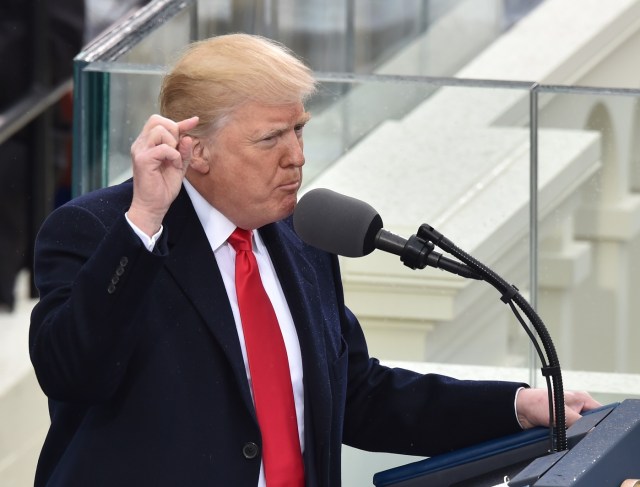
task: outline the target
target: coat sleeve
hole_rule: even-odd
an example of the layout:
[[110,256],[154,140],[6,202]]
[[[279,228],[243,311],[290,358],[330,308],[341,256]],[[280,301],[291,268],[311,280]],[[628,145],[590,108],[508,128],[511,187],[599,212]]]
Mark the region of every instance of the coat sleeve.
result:
[[99,402],[111,397],[121,381],[131,355],[146,322],[136,318],[148,301],[147,294],[153,280],[161,268],[163,260],[162,244],[157,245],[154,252],[148,252],[128,224],[122,210],[106,226],[104,217],[84,207],[69,204],[53,212],[43,225],[36,240],[35,253],[35,282],[41,297],[32,313],[29,341],[31,359],[42,389],[49,398],[61,401],[83,403]]
[[363,331],[355,316],[343,305],[343,337],[348,348],[347,395],[343,436],[344,443],[360,449],[423,456],[430,456],[520,431],[515,412],[515,393],[527,384],[502,381],[478,381],[460,380],[436,374],[423,374],[399,368],[391,368],[381,365],[377,359],[369,356]]
[[[292,254],[290,268],[296,268],[299,275],[288,279],[308,297],[293,305],[296,310],[305,309],[299,314],[300,320],[309,315],[313,328],[309,331],[317,337],[322,329],[322,353],[315,354],[318,361],[326,360],[327,364],[310,364],[306,373],[307,380],[324,381],[324,375],[311,377],[310,369],[327,367],[330,390],[329,398],[322,406],[332,408],[331,414],[322,414],[326,421],[317,426],[334,433],[333,427],[340,429],[330,439],[333,449],[341,442],[363,450],[426,456],[430,456],[519,431],[520,427],[515,416],[515,397],[517,389],[525,384],[497,381],[463,381],[435,374],[422,374],[404,369],[384,367],[377,359],[370,357],[363,331],[358,321],[345,304],[338,257],[301,242],[290,225],[282,225],[282,233],[288,235],[287,242]],[[320,388],[316,386],[313,407],[322,400]]]

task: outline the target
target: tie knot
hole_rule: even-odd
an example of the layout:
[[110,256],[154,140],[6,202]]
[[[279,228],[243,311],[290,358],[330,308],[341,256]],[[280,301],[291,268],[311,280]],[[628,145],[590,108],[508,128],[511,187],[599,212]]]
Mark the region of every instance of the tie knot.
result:
[[249,230],[245,230],[237,227],[228,239],[228,243],[229,242],[236,252],[241,251],[252,251],[252,232]]

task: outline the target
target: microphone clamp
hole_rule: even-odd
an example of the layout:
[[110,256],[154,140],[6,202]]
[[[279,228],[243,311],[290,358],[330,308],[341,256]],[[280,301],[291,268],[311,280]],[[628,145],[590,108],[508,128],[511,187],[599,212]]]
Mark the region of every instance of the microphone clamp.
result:
[[418,235],[412,235],[407,241],[400,255],[400,259],[404,265],[412,269],[422,269],[428,266],[441,269],[460,276],[471,279],[482,280],[482,277],[471,268],[465,264],[446,257],[439,253],[434,251],[435,246],[432,241],[422,238],[419,230]]

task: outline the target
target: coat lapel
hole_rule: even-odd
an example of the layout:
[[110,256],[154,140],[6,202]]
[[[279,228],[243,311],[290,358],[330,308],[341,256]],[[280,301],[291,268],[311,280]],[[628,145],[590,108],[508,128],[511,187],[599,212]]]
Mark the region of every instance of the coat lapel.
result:
[[324,314],[317,290],[318,284],[314,267],[305,257],[301,241],[283,221],[260,228],[260,233],[268,249],[292,315],[297,331],[302,353],[305,393],[305,411],[307,415],[306,428],[311,428],[312,435],[309,447],[314,449],[315,467],[321,471],[325,470],[327,460],[323,455],[329,448],[332,413],[332,395],[325,342],[325,333],[327,325],[324,321]]
[[248,409],[255,415],[254,409],[234,319],[221,275],[211,248],[196,213],[186,192],[183,188],[167,214],[164,223],[168,234],[169,256],[166,266],[169,272],[188,298],[226,354]]

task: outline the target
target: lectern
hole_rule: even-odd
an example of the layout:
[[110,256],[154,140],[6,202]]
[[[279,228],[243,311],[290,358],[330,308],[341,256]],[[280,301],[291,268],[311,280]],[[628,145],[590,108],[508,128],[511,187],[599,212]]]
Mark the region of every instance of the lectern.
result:
[[549,453],[549,431],[545,428],[536,428],[474,446],[377,473],[372,480],[376,487],[489,487],[500,485],[512,487],[619,487],[625,479],[640,478],[640,399],[628,399],[622,402],[608,405],[586,414],[567,430],[568,450]]

